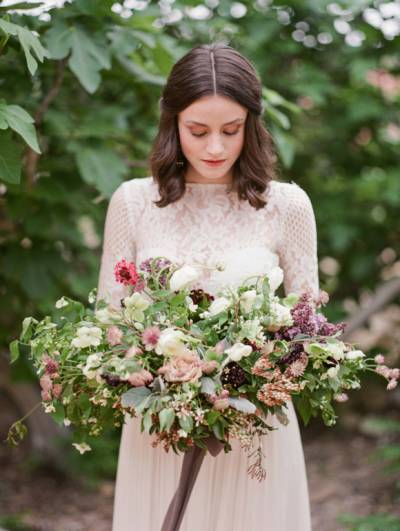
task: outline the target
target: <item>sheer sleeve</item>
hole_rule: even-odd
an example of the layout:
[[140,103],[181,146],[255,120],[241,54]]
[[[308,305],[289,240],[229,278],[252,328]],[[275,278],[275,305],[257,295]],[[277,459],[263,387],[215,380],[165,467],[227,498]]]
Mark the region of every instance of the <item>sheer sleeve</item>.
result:
[[123,285],[117,282],[114,277],[114,269],[116,262],[124,258],[128,261],[135,261],[135,247],[132,229],[131,217],[132,213],[129,208],[126,193],[126,187],[127,183],[122,183],[115,191],[110,200],[107,211],[104,229],[103,245],[99,277],[97,296],[97,301],[104,299],[110,304],[117,308],[120,308],[120,299],[127,295],[127,288]]
[[314,300],[318,297],[319,289],[317,245],[317,233],[315,217],[311,202],[306,192],[295,183],[287,183],[287,194],[285,189],[284,201],[285,205],[282,218],[281,237],[279,253],[281,266],[284,272],[284,290],[286,295],[292,292],[298,294],[310,290]]

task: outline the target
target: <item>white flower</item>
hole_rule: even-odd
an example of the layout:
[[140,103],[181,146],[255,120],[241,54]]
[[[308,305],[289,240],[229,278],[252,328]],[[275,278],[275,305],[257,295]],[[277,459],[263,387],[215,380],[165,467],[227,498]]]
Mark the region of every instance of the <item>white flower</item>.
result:
[[293,319],[291,315],[290,308],[285,306],[281,304],[276,301],[272,301],[270,305],[270,311],[266,318],[267,324],[267,329],[270,331],[276,331],[280,328],[284,326],[291,326],[293,323]]
[[135,292],[130,296],[123,298],[125,308],[124,313],[128,319],[140,322],[144,320],[144,311],[148,308],[152,301],[142,296],[139,292]]
[[56,301],[55,306],[58,309],[62,308],[68,305],[69,303],[65,298],[63,295],[59,300]]
[[100,374],[100,370],[93,370],[97,368],[101,365],[101,363],[102,353],[93,353],[88,356],[86,360],[86,365],[82,368],[82,372],[86,377],[88,379],[95,379]]
[[77,331],[77,336],[72,340],[71,345],[78,348],[85,348],[91,346],[97,346],[100,344],[102,336],[102,330],[98,327],[95,326],[91,327],[85,326],[81,326]]
[[231,302],[226,298],[224,297],[220,297],[213,300],[208,309],[208,315],[214,316],[226,310],[231,304]]
[[46,405],[44,409],[46,413],[51,413],[56,411],[56,410],[53,404],[50,404]]
[[279,266],[275,266],[267,274],[269,281],[270,290],[273,294],[279,286],[280,286],[283,281],[284,276],[283,271]]
[[336,377],[338,373],[340,368],[339,364],[335,365],[337,366],[331,367],[327,370],[327,374],[330,378],[334,378]]
[[348,351],[346,354],[346,359],[350,360],[354,360],[359,359],[366,356],[365,355],[361,350],[351,350],[353,351]]
[[336,343],[330,343],[321,345],[324,350],[330,353],[333,358],[338,361],[343,360],[345,356],[344,351],[345,345],[343,342],[339,341]]
[[71,420],[67,418],[64,418],[63,422],[65,426],[70,426],[71,424]]
[[173,291],[178,291],[183,288],[187,286],[195,281],[199,278],[199,274],[197,270],[193,267],[188,265],[187,264],[173,273],[170,279],[170,289]]
[[192,312],[194,312],[197,310],[198,306],[197,304],[194,304],[193,300],[191,297],[187,296],[185,299],[185,301],[189,310]]
[[113,323],[113,320],[119,318],[119,312],[118,312],[110,306],[111,307],[106,307],[102,309],[100,309],[95,312],[95,316],[98,321],[103,324],[108,324]]
[[246,357],[250,355],[252,351],[252,347],[249,345],[243,345],[245,344],[238,342],[240,343],[236,343],[224,352],[228,354],[229,359],[236,362],[241,361],[242,357]]
[[183,342],[187,338],[182,331],[171,328],[165,328],[161,333],[156,346],[155,351],[157,354],[164,355],[178,355],[186,353],[187,349]]
[[186,438],[188,434],[185,430],[181,429],[180,428],[177,432],[178,436],[184,438]]
[[86,452],[91,450],[91,447],[86,443],[72,443],[73,446],[82,454]]
[[240,297],[240,305],[243,312],[248,313],[254,308],[254,305],[257,299],[257,291],[254,289],[250,290],[248,290],[242,293]]

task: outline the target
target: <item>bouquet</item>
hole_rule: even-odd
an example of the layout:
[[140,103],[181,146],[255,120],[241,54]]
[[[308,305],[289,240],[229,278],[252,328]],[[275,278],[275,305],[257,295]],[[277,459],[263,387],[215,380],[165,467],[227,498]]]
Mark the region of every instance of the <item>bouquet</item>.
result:
[[[267,423],[267,413],[273,414],[284,426],[288,421],[285,409],[292,398],[305,424],[312,416],[321,415],[325,425],[332,426],[337,420],[333,403],[348,400],[347,390],[360,388],[360,375],[367,370],[374,371],[388,380],[387,389],[395,389],[400,375],[400,369],[387,367],[382,353],[371,359],[351,344],[339,340],[346,323],[331,324],[320,309],[328,302],[328,293],[321,291],[316,302],[309,293],[293,294],[280,298],[275,293],[283,279],[282,269],[275,267],[266,275],[247,278],[237,287],[225,286],[214,296],[192,285],[199,279],[198,270],[192,266],[173,263],[162,256],[143,261],[138,267],[124,259],[115,264],[115,279],[126,286],[127,294],[116,308],[104,300],[96,300],[96,289],[90,292],[87,306],[66,297],[57,300],[54,318],[47,316],[40,321],[30,316],[24,319],[20,338],[10,344],[12,363],[24,352],[31,358],[40,382],[43,407],[58,423],[74,427],[72,444],[81,453],[91,450],[89,437],[99,436],[108,425],[120,427],[128,416],[140,416],[141,430],[153,435],[152,446],[161,445],[166,451],[185,452],[194,446],[207,449],[206,441],[211,436],[219,440],[226,453],[232,449],[230,442],[235,437],[251,459],[248,469],[249,476],[262,480],[265,476],[261,438],[274,428]],[[9,444],[17,444],[28,431],[23,422],[27,415],[10,426],[8,437]]]

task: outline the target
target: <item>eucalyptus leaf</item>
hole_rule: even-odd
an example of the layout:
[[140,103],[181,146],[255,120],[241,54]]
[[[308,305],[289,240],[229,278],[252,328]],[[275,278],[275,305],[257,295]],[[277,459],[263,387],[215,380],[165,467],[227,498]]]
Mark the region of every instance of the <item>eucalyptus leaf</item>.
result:
[[201,392],[207,394],[211,395],[215,393],[216,387],[216,385],[213,379],[205,376],[201,378]]
[[135,387],[130,389],[121,395],[121,403],[123,407],[131,407],[136,408],[151,394],[151,390],[145,386]]
[[229,405],[235,409],[244,413],[250,414],[254,414],[256,411],[256,406],[248,400],[244,398],[240,397],[228,397],[228,399]]
[[165,408],[160,411],[159,414],[160,430],[164,430],[169,431],[174,421],[175,417],[175,412],[173,408]]

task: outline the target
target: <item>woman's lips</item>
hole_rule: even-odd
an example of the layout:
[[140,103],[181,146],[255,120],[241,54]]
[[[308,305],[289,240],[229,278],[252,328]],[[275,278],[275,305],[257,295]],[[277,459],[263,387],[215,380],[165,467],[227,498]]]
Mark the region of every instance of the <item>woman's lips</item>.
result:
[[214,167],[222,165],[225,161],[225,159],[223,160],[219,160],[215,161],[211,160],[202,160],[209,166]]

